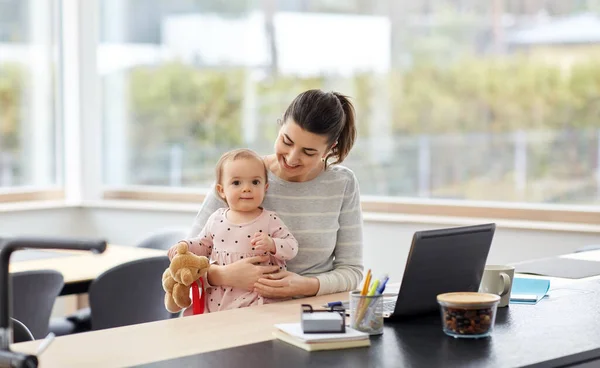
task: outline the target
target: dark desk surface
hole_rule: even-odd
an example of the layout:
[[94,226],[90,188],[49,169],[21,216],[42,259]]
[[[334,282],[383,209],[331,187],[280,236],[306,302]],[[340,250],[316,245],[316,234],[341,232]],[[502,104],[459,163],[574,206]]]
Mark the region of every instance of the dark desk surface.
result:
[[587,359],[600,358],[600,281],[592,281],[566,287],[554,296],[543,300],[536,305],[515,305],[499,309],[493,337],[478,340],[456,339],[443,335],[439,315],[435,315],[386,324],[384,334],[379,337],[372,337],[372,347],[310,353],[277,340],[270,341],[149,364],[143,367],[287,367],[377,367],[520,367],[524,366],[545,367],[571,366],[576,362],[582,362]]

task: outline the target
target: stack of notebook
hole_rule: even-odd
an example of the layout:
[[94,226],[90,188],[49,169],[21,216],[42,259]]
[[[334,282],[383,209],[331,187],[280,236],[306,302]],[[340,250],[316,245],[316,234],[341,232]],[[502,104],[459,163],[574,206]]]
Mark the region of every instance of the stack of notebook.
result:
[[275,337],[285,342],[303,349],[309,351],[327,350],[340,349],[370,346],[369,334],[358,331],[346,326],[346,333],[311,333],[305,334],[302,329],[300,323],[288,323],[286,324],[276,324],[273,333]]

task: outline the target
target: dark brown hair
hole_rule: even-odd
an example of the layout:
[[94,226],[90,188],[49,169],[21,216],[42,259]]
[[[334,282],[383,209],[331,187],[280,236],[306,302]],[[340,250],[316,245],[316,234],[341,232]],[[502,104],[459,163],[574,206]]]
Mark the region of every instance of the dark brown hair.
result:
[[354,108],[348,97],[342,94],[335,92],[327,92],[317,89],[312,89],[302,93],[295,98],[285,112],[283,118],[282,124],[285,124],[290,118],[304,130],[318,135],[322,135],[327,137],[328,144],[331,148],[331,152],[325,157],[325,167],[329,158],[334,158],[333,164],[341,163],[348,155],[356,139],[355,114]]
[[[268,170],[262,158],[255,152],[249,149],[236,149],[227,152],[222,155],[217,163],[215,171],[216,171],[216,184],[223,185],[222,181],[223,177],[223,168],[226,162],[233,161],[240,159],[255,159],[259,161],[263,165],[264,169],[265,185],[268,181]],[[215,190],[218,198],[220,196],[215,185]]]

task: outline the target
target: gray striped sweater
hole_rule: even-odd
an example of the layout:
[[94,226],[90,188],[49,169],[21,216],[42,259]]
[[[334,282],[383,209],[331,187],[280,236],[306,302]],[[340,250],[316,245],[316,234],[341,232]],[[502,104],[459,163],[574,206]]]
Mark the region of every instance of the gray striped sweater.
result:
[[[313,276],[319,278],[320,288],[317,295],[328,294],[356,289],[362,278],[363,265],[362,216],[358,183],[353,172],[344,166],[333,165],[314,179],[306,182],[288,182],[269,172],[269,187],[263,205],[265,209],[277,212],[299,243],[299,250],[297,256],[288,262],[288,270],[304,276]],[[216,196],[212,189],[207,195],[196,217],[189,237],[198,236],[210,215],[218,209],[226,206],[225,202]]]

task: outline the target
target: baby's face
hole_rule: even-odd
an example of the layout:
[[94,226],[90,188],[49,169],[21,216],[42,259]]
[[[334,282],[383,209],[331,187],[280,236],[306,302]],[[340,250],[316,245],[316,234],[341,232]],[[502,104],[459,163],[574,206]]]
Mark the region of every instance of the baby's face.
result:
[[221,188],[219,191],[220,195],[225,198],[231,210],[242,211],[252,211],[259,207],[262,203],[268,186],[265,176],[265,172],[264,165],[260,159],[246,158],[226,162],[223,167]]

